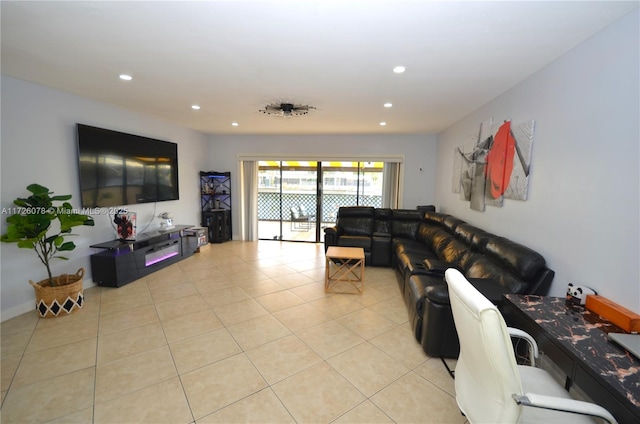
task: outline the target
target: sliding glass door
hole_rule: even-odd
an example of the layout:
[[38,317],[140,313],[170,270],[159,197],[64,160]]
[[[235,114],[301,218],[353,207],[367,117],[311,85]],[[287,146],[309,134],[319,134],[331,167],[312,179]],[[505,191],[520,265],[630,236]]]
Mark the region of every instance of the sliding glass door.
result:
[[382,180],[383,162],[338,162],[331,161],[322,163],[322,192],[321,201],[323,214],[322,221],[331,225],[335,224],[337,212],[340,206],[365,206],[382,207]]
[[273,240],[322,242],[324,235],[323,228],[335,224],[337,211],[340,206],[350,206],[361,205],[382,207],[383,181],[383,162],[378,162],[258,161],[258,239]]
[[318,227],[316,221],[317,214],[318,170],[318,162],[310,161],[260,161],[258,171],[258,238],[275,240],[316,242]]

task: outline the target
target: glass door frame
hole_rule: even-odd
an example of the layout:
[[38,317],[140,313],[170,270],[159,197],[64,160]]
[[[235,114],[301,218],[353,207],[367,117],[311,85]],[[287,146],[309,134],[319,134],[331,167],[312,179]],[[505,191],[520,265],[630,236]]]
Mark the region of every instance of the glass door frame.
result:
[[[294,241],[320,243],[324,241],[324,227],[333,225],[336,219],[337,207],[348,205],[362,205],[378,207],[382,207],[382,177],[384,170],[383,162],[363,161],[305,161],[283,160],[258,160],[258,240],[269,240]],[[315,169],[315,176],[314,193],[304,192],[309,189],[308,179],[292,176],[289,181],[293,186],[298,185],[299,196],[314,196],[313,214],[309,208],[310,221],[306,224],[314,229],[313,233],[314,239],[303,237],[287,238],[285,225],[290,225],[293,232],[296,228],[289,206],[282,198],[286,194],[285,183],[287,168],[292,168],[287,171],[295,172],[297,168]],[[266,221],[274,221],[273,217],[261,221],[261,216],[266,214],[265,209],[261,210],[261,197],[266,200],[267,196],[261,196],[261,184],[263,188],[267,179],[262,177],[262,170],[277,166],[279,183],[272,187],[277,189],[278,216],[276,218],[279,222],[278,234],[264,237],[264,229],[261,233],[261,222],[266,228]],[[370,195],[365,195],[366,186],[372,186],[374,194]],[[374,174],[368,176],[368,170],[380,174],[380,178]],[[330,202],[326,202],[327,195],[335,198]],[[305,198],[299,198],[296,203],[301,204]],[[339,177],[339,172],[345,172],[344,177]],[[338,173],[331,178],[330,172]],[[325,212],[332,214],[325,217]],[[302,221],[298,225],[305,225]]]

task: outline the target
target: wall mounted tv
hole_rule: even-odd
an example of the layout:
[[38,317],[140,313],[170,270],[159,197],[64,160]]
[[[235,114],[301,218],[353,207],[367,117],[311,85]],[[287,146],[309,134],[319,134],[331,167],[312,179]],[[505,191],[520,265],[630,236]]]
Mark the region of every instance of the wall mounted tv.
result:
[[178,159],[177,144],[170,142],[94,127],[77,123],[77,143],[82,207],[88,208],[101,207],[111,207],[179,199],[178,180]]

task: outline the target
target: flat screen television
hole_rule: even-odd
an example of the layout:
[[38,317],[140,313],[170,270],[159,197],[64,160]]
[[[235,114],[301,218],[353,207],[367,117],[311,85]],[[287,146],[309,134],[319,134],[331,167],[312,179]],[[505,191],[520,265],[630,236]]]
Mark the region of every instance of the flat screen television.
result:
[[177,144],[170,142],[90,126],[77,123],[77,145],[82,208],[112,207],[179,199],[178,178],[178,159]]

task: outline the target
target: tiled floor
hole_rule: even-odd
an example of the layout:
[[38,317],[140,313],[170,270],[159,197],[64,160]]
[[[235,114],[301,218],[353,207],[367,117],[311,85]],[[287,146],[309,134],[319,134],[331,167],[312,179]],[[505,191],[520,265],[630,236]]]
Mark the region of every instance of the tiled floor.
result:
[[259,242],[230,242],[210,246],[193,257],[118,289],[93,287],[86,290],[86,307],[75,315],[54,319],[38,319],[34,311],[2,323],[2,401],[1,418],[3,423],[240,423],[247,422],[281,423],[464,423],[453,396],[453,384],[439,359],[427,357],[412,336],[406,311],[392,269],[366,268],[364,295],[324,294],[324,251],[322,245],[265,241]]

